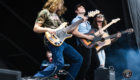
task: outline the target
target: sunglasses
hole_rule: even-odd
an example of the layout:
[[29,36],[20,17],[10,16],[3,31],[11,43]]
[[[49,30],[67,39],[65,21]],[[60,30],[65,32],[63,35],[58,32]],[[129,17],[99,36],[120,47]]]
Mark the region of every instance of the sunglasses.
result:
[[104,17],[104,15],[97,15],[97,18]]

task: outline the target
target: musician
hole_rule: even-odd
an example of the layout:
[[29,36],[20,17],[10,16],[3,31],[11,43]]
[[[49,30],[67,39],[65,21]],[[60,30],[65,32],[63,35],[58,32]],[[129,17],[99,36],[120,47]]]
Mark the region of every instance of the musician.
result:
[[40,68],[42,71],[42,65],[44,64],[49,65],[53,63],[54,63],[52,56],[52,53],[49,49],[46,53],[46,55],[47,59],[43,60],[43,61]]
[[[82,22],[84,23],[79,24],[77,28],[73,31],[73,33],[77,38],[77,44],[79,53],[81,54],[83,58],[83,62],[79,72],[76,78],[76,80],[84,80],[86,75],[86,73],[91,63],[91,59],[95,59],[93,60],[96,61],[97,66],[99,66],[99,61],[97,53],[94,46],[93,49],[89,49],[85,47],[79,42],[79,38],[84,38],[89,40],[93,40],[94,38],[94,36],[90,35],[86,35],[83,33],[88,33],[90,31],[91,27],[90,23],[88,22],[90,21],[85,20],[87,21]],[[83,17],[86,12],[85,7],[85,3],[80,3],[82,4],[77,4],[74,9],[76,14],[78,15],[72,20],[72,24],[79,20]]]
[[[71,66],[69,70],[69,73],[73,76],[71,77],[69,76],[66,77],[66,80],[72,80],[72,77],[74,78],[76,78],[77,75],[83,61],[83,59],[81,55],[71,46],[68,44],[64,42],[61,46],[57,47],[52,45],[46,38],[45,36],[45,43],[49,50],[51,50],[54,62],[54,63],[49,66],[42,71],[39,72],[34,75],[34,77],[46,77],[51,75],[52,73],[57,71],[61,69],[64,65],[64,61],[63,54],[69,58],[69,59],[73,61],[72,62]],[[61,15],[64,14],[67,9],[63,6],[64,2],[63,0],[48,0],[45,4],[43,8],[44,9],[40,11],[36,20],[34,27],[34,32],[39,33],[49,32],[50,34],[54,34],[55,36],[56,32],[52,29],[55,29],[59,27],[62,22],[64,22],[64,18],[60,19],[59,16],[63,16]],[[83,17],[85,21],[87,19]],[[55,69],[56,71],[54,71]]]
[[[102,12],[101,12],[95,16],[93,21],[92,28],[93,28],[95,32],[99,30],[100,31],[100,35],[98,36],[102,36],[105,32],[108,33],[107,30],[103,31],[102,28],[107,25],[107,22]],[[100,65],[99,68],[107,69],[105,67],[105,52],[106,51],[102,50],[98,52],[98,56],[100,61]],[[115,42],[117,39],[121,37],[121,35],[119,32],[117,36],[116,37],[116,38],[111,39],[111,43]],[[98,45],[98,44],[99,43],[95,44]]]

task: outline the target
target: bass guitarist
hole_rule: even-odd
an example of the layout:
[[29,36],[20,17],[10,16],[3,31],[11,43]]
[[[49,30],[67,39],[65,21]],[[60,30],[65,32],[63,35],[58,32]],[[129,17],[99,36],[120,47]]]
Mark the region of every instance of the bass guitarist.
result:
[[[71,46],[68,44],[64,42],[62,45],[57,47],[51,44],[46,38],[47,37],[44,37],[45,43],[47,47],[48,47],[50,51],[51,50],[54,62],[54,63],[49,66],[42,71],[39,72],[34,75],[34,77],[45,77],[49,76],[62,68],[63,68],[64,64],[64,61],[63,54],[69,58],[69,59],[73,61],[72,62],[71,66],[69,70],[69,72],[71,76],[67,76],[66,79],[67,80],[71,80],[75,79],[77,75],[83,61],[83,59],[81,55]],[[56,32],[52,29],[55,29],[59,27],[62,22],[64,22],[64,20],[62,20],[57,16],[62,16],[62,14],[64,14],[67,9],[63,6],[64,2],[64,0],[48,0],[45,4],[43,8],[44,9],[40,11],[36,20],[34,27],[34,32],[39,33],[49,32],[51,34],[56,34]],[[85,21],[86,19],[88,19],[83,17]]]

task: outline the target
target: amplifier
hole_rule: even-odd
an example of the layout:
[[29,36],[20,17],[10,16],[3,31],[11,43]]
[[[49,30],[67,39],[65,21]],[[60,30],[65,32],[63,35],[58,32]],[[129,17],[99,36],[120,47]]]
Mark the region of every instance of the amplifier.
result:
[[94,76],[95,80],[115,80],[115,72],[114,68],[112,69],[109,68],[109,69],[98,68],[98,69],[94,71]]
[[0,69],[0,80],[21,80],[21,72],[19,71],[12,70],[4,69]]

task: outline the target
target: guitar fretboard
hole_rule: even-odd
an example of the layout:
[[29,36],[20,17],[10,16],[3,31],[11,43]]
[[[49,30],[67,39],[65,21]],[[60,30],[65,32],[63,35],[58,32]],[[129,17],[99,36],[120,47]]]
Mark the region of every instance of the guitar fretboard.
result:
[[[108,28],[109,26],[113,24],[113,22],[110,22],[110,23],[105,26],[104,26],[102,30],[104,30]],[[99,31],[98,31],[95,33],[96,37],[99,33]]]
[[64,29],[63,31],[66,32],[79,24],[82,23],[83,19],[80,19],[80,20],[72,24]]
[[[113,38],[117,36],[117,34],[113,34],[113,35],[106,37],[105,39]],[[120,34],[124,34],[127,33],[127,30],[120,32]]]
[[[102,28],[102,30],[104,30],[108,28],[108,27],[114,23],[113,19],[111,22]],[[115,23],[120,20],[120,18],[116,18],[118,19],[115,19]],[[99,31],[98,30],[95,34],[96,36],[99,35]]]

